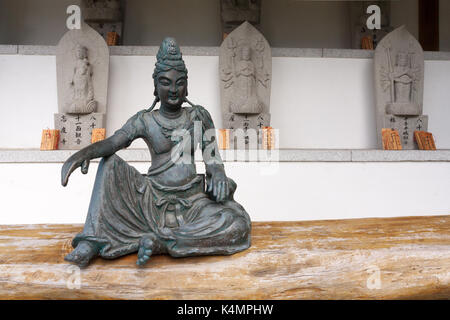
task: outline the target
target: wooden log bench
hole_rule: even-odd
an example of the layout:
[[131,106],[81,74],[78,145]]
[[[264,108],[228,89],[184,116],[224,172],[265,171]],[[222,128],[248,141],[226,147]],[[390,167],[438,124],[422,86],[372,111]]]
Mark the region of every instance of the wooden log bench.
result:
[[177,259],[166,256],[154,256],[143,269],[136,266],[136,253],[113,261],[97,259],[87,268],[81,270],[62,259],[71,249],[71,238],[82,229],[80,225],[30,225],[0,226],[0,299],[7,299],[421,299],[450,299],[450,216],[419,217],[292,222],[254,222],[252,234],[253,242],[250,250],[230,256],[198,257]]

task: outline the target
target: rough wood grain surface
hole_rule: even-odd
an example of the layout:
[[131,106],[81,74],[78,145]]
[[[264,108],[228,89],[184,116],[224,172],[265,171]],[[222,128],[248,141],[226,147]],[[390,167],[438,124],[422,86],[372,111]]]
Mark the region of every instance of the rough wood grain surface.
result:
[[40,225],[0,226],[0,298],[5,299],[345,299],[450,299],[450,216],[320,221],[253,223],[253,246],[247,251],[226,257],[201,257],[177,259],[166,256],[156,256],[143,268],[136,267],[136,254],[112,261],[97,259],[86,269],[80,270],[64,261],[63,257],[71,250],[70,242],[74,235],[81,229],[81,225]]

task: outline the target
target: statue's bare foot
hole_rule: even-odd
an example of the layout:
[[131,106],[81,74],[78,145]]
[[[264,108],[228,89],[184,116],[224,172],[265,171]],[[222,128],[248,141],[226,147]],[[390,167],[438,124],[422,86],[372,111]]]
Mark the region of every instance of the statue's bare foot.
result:
[[146,264],[152,254],[155,247],[155,237],[150,235],[145,235],[147,236],[142,237],[139,244],[138,259],[136,263],[138,266],[142,266]]
[[94,245],[93,245],[87,241],[81,241],[73,251],[67,255],[66,255],[64,259],[69,262],[75,263],[76,264],[81,268],[83,268],[87,266],[92,259],[93,258],[98,254],[98,250],[96,249]]

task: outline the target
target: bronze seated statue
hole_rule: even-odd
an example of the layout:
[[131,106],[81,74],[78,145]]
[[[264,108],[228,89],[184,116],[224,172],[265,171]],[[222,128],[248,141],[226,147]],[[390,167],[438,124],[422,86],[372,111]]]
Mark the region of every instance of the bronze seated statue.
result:
[[[249,248],[251,223],[249,216],[242,206],[232,199],[237,185],[225,175],[224,167],[218,151],[214,134],[204,134],[215,129],[210,115],[206,109],[187,100],[187,71],[179,48],[173,38],[165,38],[159,50],[153,76],[155,88],[155,100],[151,108],[139,112],[129,119],[124,126],[108,138],[84,148],[73,155],[64,163],[62,170],[62,185],[66,186],[71,173],[80,166],[83,173],[87,173],[90,159],[102,157],[97,173],[84,230],[75,237],[72,244],[75,249],[64,258],[84,268],[96,256],[112,259],[138,251],[137,265],[144,265],[153,254],[168,254],[174,257],[209,255],[229,255]],[[137,138],[142,138],[147,144],[151,154],[152,164],[147,174],[142,174],[114,153],[127,147]],[[206,169],[206,191],[202,176],[197,174],[194,159],[194,151],[200,144]],[[192,139],[196,126],[201,129],[201,139]],[[159,110],[153,110],[157,102],[161,102]],[[184,102],[190,103],[190,107],[181,107]]]

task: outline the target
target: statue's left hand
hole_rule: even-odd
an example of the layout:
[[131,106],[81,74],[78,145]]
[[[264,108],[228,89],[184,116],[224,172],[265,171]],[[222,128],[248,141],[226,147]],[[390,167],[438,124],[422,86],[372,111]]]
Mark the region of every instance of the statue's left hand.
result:
[[222,202],[227,200],[229,196],[229,184],[228,179],[225,174],[226,173],[220,172],[216,172],[212,175],[208,185],[207,192],[211,194],[212,194],[215,199],[216,202]]
[[61,175],[61,182],[63,186],[67,185],[70,174],[76,169],[81,166],[81,172],[85,175],[88,171],[90,160],[83,157],[81,157],[79,153],[76,153],[70,157],[69,158],[64,164],[62,168]]

